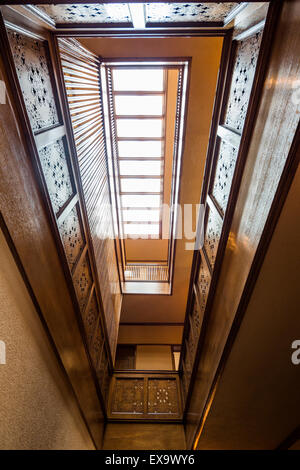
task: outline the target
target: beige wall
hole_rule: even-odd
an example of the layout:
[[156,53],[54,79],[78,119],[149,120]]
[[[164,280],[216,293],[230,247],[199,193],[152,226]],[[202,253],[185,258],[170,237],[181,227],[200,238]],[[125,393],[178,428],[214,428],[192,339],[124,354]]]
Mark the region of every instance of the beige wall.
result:
[[155,325],[156,326],[148,325],[120,325],[119,331],[118,344],[153,344],[154,342],[160,344],[181,344],[182,338],[183,327],[181,326],[161,325],[163,326]]
[[80,413],[71,390],[52,350],[41,323],[1,231],[0,232],[0,257],[1,261],[0,282],[0,340],[4,341],[6,346],[6,364],[0,364],[0,449],[95,449]]
[[173,370],[172,353],[171,346],[167,345],[137,345],[136,356],[136,370]]
[[[192,57],[190,88],[188,103],[187,129],[182,166],[182,171],[180,195],[180,203],[199,203],[201,187],[204,169],[217,77],[223,39],[219,38],[154,38],[150,39],[80,38],[80,42],[92,51],[104,57]],[[155,295],[124,295],[121,316],[121,322],[139,322],[143,321],[172,322],[180,322],[184,321],[191,266],[193,251],[185,251],[185,240],[177,240],[173,296]]]
[[135,240],[131,239],[126,239],[128,240],[124,240],[124,244],[126,253],[126,258],[127,262],[138,261],[167,261],[168,255],[168,240],[161,239],[157,240],[151,240],[139,239]]

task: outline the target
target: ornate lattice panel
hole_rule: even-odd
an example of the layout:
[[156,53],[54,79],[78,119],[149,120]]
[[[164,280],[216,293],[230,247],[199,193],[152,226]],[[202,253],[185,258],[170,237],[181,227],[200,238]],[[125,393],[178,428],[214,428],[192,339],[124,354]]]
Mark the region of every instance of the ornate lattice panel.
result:
[[183,367],[182,382],[182,388],[184,399],[186,398],[188,391],[190,380],[190,376],[187,374],[183,363]]
[[185,350],[183,362],[183,390],[186,397],[190,383],[191,376],[192,372],[192,365],[190,361],[190,355],[188,349],[186,348]]
[[64,247],[68,263],[71,271],[72,271],[84,246],[84,237],[82,231],[77,205],[76,204],[66,217],[60,225],[59,223],[59,229]]
[[[101,358],[101,353],[102,351],[104,338],[103,335],[100,325],[98,323],[97,328],[95,324],[95,330],[97,331],[94,331],[93,336],[91,340],[90,350],[92,359],[95,367],[97,367],[98,364]],[[93,315],[91,311],[90,313],[90,319],[92,320],[91,316]],[[92,332],[92,327],[90,331]]]
[[188,346],[187,340],[186,339],[185,346],[185,350],[184,359],[185,369],[188,376],[192,375],[191,374],[193,365],[189,347]]
[[49,15],[56,23],[130,23],[131,19],[129,9],[127,3],[107,4],[94,3],[95,4],[74,4],[66,5],[68,4],[56,5],[38,5],[38,8]]
[[199,337],[202,323],[202,319],[203,317],[200,311],[200,308],[198,302],[196,298],[194,298],[194,303],[191,316],[192,322],[194,326],[194,329],[196,333],[197,337]]
[[232,181],[238,154],[238,149],[223,140],[221,141],[216,167],[212,191],[212,194],[219,207],[224,215],[226,209],[231,188]]
[[108,366],[108,358],[105,346],[105,344],[103,344],[100,360],[96,369],[96,371],[97,377],[99,382],[102,395],[105,402],[106,403],[107,402],[109,389],[110,377]]
[[109,417],[112,419],[118,419],[122,418],[138,420],[142,419],[154,421],[158,419],[175,420],[181,419],[181,394],[179,376],[176,374],[158,374],[152,373],[123,374],[119,372],[113,375],[112,384],[110,389],[109,410]]
[[[200,308],[203,316],[204,313],[210,285],[211,277],[209,270],[205,262],[206,261],[201,260],[200,268],[199,269],[198,284],[200,299],[199,298],[200,304]],[[203,254],[201,257],[202,258]]]
[[[245,125],[249,104],[252,100],[251,92],[256,93],[257,89],[253,87],[263,33],[263,21],[258,21],[255,29],[257,33],[253,34],[252,27],[246,32],[241,24],[236,32],[234,43],[230,57],[228,71],[232,74],[219,82],[221,92],[216,100],[217,106],[216,110],[220,115],[216,133],[210,136],[212,144],[209,148],[209,153],[207,157],[207,169],[202,197],[206,208],[205,221],[204,247],[198,252],[194,261],[198,271],[194,273],[194,284],[188,302],[189,310],[186,320],[180,367],[182,374],[183,393],[185,401],[191,389],[191,377],[199,377],[199,363],[194,359],[201,356],[202,350],[199,341],[204,314],[209,322],[209,313],[212,303],[206,304],[210,293],[211,278],[216,280],[218,275],[229,234],[227,228],[231,222],[230,218],[232,211],[227,210],[229,202],[233,209],[237,191],[231,192],[239,152],[240,142],[245,142],[243,133],[247,136],[251,128]],[[241,159],[239,163],[240,172],[236,174],[235,181],[238,189],[239,179],[246,156],[241,153]],[[218,257],[219,264],[215,263]]]
[[177,385],[176,380],[172,379],[156,379],[148,378],[148,414],[178,414],[179,410],[178,405],[178,396]]
[[55,213],[57,213],[69,199],[73,192],[71,180],[67,161],[66,150],[62,139],[60,139],[51,143],[39,150],[39,156],[49,194]]
[[[40,187],[45,189],[45,197],[51,202],[55,216],[53,223],[58,230],[60,235],[57,239],[57,244],[61,242],[71,273],[69,280],[73,282],[82,316],[85,334],[82,339],[86,339],[90,358],[98,374],[99,384],[104,397],[107,398],[110,377],[109,368],[109,361],[104,344],[106,340],[103,324],[100,318],[104,314],[99,309],[96,292],[91,291],[94,282],[90,265],[89,252],[85,237],[84,222],[81,211],[83,200],[74,204],[76,199],[80,199],[80,195],[76,195],[76,179],[72,171],[68,141],[63,120],[60,110],[60,105],[56,91],[52,64],[48,59],[48,45],[47,40],[37,40],[9,29],[8,33],[16,74],[23,97],[25,113],[28,117],[32,132],[32,159],[37,153],[45,181],[40,181]],[[90,68],[88,62],[83,70],[85,81],[87,72]],[[105,162],[105,154],[101,145],[101,161]],[[94,81],[99,71],[95,65]],[[97,132],[101,127],[103,135],[103,125],[100,121]],[[79,74],[78,78],[82,81],[83,74]],[[94,106],[99,114],[98,103]],[[93,178],[94,181],[98,184],[97,178]],[[82,106],[81,100],[77,106]],[[86,80],[83,87],[86,88]],[[79,86],[77,79],[76,85]]]
[[87,253],[84,258],[80,264],[77,268],[73,276],[74,284],[77,296],[81,311],[83,312],[87,302],[89,293],[91,289],[93,283],[88,256]]
[[189,349],[189,355],[191,359],[191,363],[195,362],[194,361],[196,350],[197,345],[198,337],[196,334],[196,333],[193,328],[193,324],[190,319],[190,327],[188,335],[187,345]]
[[217,212],[214,210],[209,209],[205,234],[204,243],[205,249],[211,266],[213,269],[214,265],[222,229],[222,220]]
[[231,84],[228,103],[225,118],[225,124],[239,132],[242,133],[248,107],[249,100],[254,77],[260,46],[262,35],[261,31],[256,34],[248,38],[243,41],[239,41],[238,44],[234,69]]
[[[98,358],[94,363],[98,364],[100,358],[100,354],[101,350],[98,351],[97,346],[98,343],[93,344],[93,339],[95,335],[99,314],[98,304],[95,292],[94,291],[89,304],[83,314],[83,321],[85,329],[87,340],[90,347],[94,349],[94,352]],[[97,331],[97,336],[104,337],[99,326],[99,334]],[[91,355],[94,361],[95,356],[91,351]],[[99,352],[99,357],[98,355]]]
[[10,42],[13,57],[27,112],[33,131],[37,131],[42,129],[59,123],[59,119],[49,72],[47,54],[46,48],[43,42],[12,31],[8,31],[8,35]]
[[155,22],[196,22],[223,22],[228,13],[239,3],[227,2],[229,3],[215,3],[150,3],[146,4],[146,19],[147,23]]
[[117,379],[114,390],[114,396],[112,406],[112,413],[116,413],[135,414],[143,414],[144,408],[144,379]]

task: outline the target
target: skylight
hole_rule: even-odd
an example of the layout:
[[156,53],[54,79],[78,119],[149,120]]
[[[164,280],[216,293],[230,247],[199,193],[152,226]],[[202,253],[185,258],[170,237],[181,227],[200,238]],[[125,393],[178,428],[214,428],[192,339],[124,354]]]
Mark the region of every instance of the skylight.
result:
[[103,100],[106,135],[106,142],[109,157],[107,161],[110,177],[110,188],[116,238],[116,246],[123,293],[170,294],[171,290],[173,275],[178,211],[172,209],[178,206],[181,164],[186,113],[186,102],[189,68],[189,59],[126,59],[114,58],[105,60],[101,63],[101,77],[103,89]]
[[162,67],[138,67],[114,66],[112,70],[112,91],[114,99],[114,110],[116,126],[116,134],[118,149],[118,157],[120,181],[121,207],[121,213],[124,235],[135,238],[144,237],[159,238],[161,233],[160,207],[163,199],[164,158],[166,82],[166,70]]

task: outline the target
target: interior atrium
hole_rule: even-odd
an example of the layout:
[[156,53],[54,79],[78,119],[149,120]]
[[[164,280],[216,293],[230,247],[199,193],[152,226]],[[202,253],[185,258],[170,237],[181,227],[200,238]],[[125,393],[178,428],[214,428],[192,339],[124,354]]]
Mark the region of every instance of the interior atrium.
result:
[[300,2],[295,0],[260,2],[131,2],[33,1],[29,2],[3,1],[0,7],[0,383],[0,450],[37,450],[253,450],[300,449],[300,417],[299,222]]

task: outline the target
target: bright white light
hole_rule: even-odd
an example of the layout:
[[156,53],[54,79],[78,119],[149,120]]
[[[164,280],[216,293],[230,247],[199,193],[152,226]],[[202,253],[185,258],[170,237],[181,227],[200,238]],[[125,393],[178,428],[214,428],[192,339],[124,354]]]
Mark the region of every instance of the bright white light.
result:
[[126,138],[137,138],[141,137],[146,138],[162,138],[163,132],[162,119],[136,119],[116,119],[117,135],[119,137]]
[[152,91],[163,92],[164,88],[164,68],[157,68],[153,69],[136,67],[134,68],[117,68],[113,69],[113,83],[114,91]]
[[133,192],[139,193],[143,192],[158,193],[161,191],[161,179],[141,178],[125,178],[121,180],[121,191],[125,193],[128,192]]
[[162,141],[119,141],[118,144],[119,157],[132,158],[141,158],[162,157]]
[[163,95],[153,96],[148,96],[146,95],[138,96],[115,95],[115,106],[117,115],[155,115],[159,116],[162,115],[163,109]]
[[120,167],[120,176],[133,175],[141,175],[160,176],[162,172],[162,166],[161,161],[155,161],[127,160],[123,161],[121,159],[119,163]]
[[121,197],[122,207],[146,207],[152,208],[156,207],[157,209],[160,205],[160,195],[122,195]]
[[129,221],[136,222],[134,221],[145,222],[159,222],[160,218],[160,211],[151,209],[152,210],[147,210],[139,209],[141,210],[136,210],[130,209],[132,210],[123,210],[122,213],[122,217],[124,222]]
[[144,4],[129,4],[129,7],[133,25],[135,29],[143,29],[146,27],[145,22],[145,15]]
[[159,235],[159,224],[128,224],[124,223],[124,233],[127,235]]

